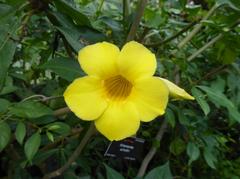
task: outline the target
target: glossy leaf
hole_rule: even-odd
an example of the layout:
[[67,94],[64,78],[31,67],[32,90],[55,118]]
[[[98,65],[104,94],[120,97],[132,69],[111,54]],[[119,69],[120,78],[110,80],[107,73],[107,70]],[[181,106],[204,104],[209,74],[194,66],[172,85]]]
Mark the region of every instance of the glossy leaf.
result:
[[186,146],[185,142],[180,138],[179,137],[175,139],[170,145],[170,149],[171,153],[172,153],[177,156],[178,155],[180,154],[185,150]]
[[81,34],[77,33],[70,28],[66,27],[56,27],[65,37],[68,42],[77,53],[83,46],[80,42],[79,39],[80,39],[80,35]]
[[50,115],[52,114],[52,110],[45,105],[44,105],[41,103],[34,101],[25,101],[16,104],[10,108],[10,113],[13,115],[23,118],[37,118],[46,115]]
[[165,163],[164,165],[157,167],[153,169],[148,173],[147,174],[144,178],[145,179],[171,179],[173,178],[172,175],[169,165],[169,162]]
[[58,10],[63,13],[66,14],[72,18],[78,25],[82,25],[91,26],[91,24],[87,16],[86,16],[70,5],[70,4],[63,0],[59,0],[54,2]]
[[207,148],[205,148],[204,151],[203,156],[204,154],[204,158],[207,163],[211,168],[216,169],[215,163],[217,160],[213,153]]
[[194,161],[198,159],[200,155],[200,151],[198,147],[197,147],[195,143],[189,142],[187,146],[187,153],[189,157],[189,161],[188,163],[190,164]]
[[215,102],[216,102],[220,105],[228,108],[229,107],[234,107],[234,105],[223,93],[219,93],[208,87],[204,86],[198,86],[198,88],[199,88],[207,93],[208,97],[212,98],[210,99],[213,100]]
[[240,7],[239,9],[234,2],[230,0],[216,0],[216,2],[218,6],[225,5],[226,5],[235,10],[240,11]]
[[5,122],[0,121],[0,152],[5,148],[10,140],[11,136],[11,130],[8,124]]
[[46,128],[50,131],[63,135],[65,135],[69,133],[71,129],[70,126],[65,123],[61,122],[56,122],[52,123],[46,126]]
[[37,132],[33,134],[26,142],[24,146],[24,151],[26,156],[28,160],[28,161],[32,161],[33,158],[37,152],[40,146],[41,142],[41,137],[39,133],[40,132]]
[[2,113],[6,112],[11,103],[7,100],[5,99],[0,98],[0,113]]
[[175,126],[176,121],[175,120],[175,116],[173,112],[170,108],[167,108],[165,115],[165,117],[168,122],[171,126],[172,127],[174,128]]
[[84,73],[83,72],[80,68],[78,61],[74,59],[64,58],[59,58],[49,61],[41,66],[42,69],[47,69],[51,70],[62,78],[68,80],[68,81],[72,81],[77,78],[83,76]]
[[26,135],[26,128],[24,124],[25,123],[19,122],[17,125],[15,133],[16,140],[20,143],[18,144],[21,144],[22,146],[23,142],[23,141]]
[[13,56],[15,52],[16,46],[16,44],[15,43],[11,41],[9,41],[1,43],[0,48],[0,79],[0,91],[1,91],[5,82],[5,79],[7,75],[7,71],[13,59]]
[[54,142],[54,137],[52,133],[48,132],[46,132],[46,134],[48,138],[51,142]]
[[191,91],[193,95],[203,111],[205,115],[208,115],[210,111],[210,108],[208,104],[204,98],[204,94],[199,90],[197,88],[193,88]]
[[124,178],[120,173],[108,166],[109,165],[104,164],[106,170],[107,178],[108,179],[124,179]]

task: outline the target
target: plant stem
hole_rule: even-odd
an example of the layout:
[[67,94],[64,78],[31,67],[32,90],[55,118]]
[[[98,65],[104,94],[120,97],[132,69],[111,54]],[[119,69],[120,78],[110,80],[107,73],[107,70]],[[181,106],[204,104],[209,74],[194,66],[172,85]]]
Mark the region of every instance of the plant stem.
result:
[[72,111],[67,107],[63,107],[63,108],[58,109],[54,111],[53,115],[56,116],[60,116],[70,112]]
[[45,175],[43,178],[44,179],[49,179],[59,176],[68,169],[71,165],[78,157],[81,153],[83,149],[88,142],[92,135],[95,134],[96,130],[95,129],[94,123],[91,123],[89,128],[84,137],[81,141],[80,143],[68,160],[62,167],[50,173]]
[[192,60],[204,51],[211,46],[216,42],[222,38],[223,36],[223,34],[220,34],[218,35],[202,47],[199,49],[189,57],[188,56],[187,61],[191,61]]
[[54,96],[48,97],[41,94],[35,94],[37,95],[33,95],[23,99],[21,102],[22,102],[32,99],[36,98],[40,98],[40,99],[36,101],[39,101],[44,102],[54,99],[62,97],[63,96]]
[[142,15],[143,17],[144,10],[147,4],[147,0],[140,0],[138,5],[137,12],[135,19],[131,27],[128,35],[127,38],[126,42],[128,42],[132,40],[134,40],[135,34],[136,36],[137,29],[141,20]]
[[[218,35],[206,44],[199,49],[193,54],[189,57],[188,56],[187,61],[191,61],[192,60],[204,51],[215,43],[219,40],[224,36],[224,33],[221,33]],[[233,24],[232,24],[228,31],[228,32],[230,31],[240,23],[240,19],[239,19]]]
[[193,85],[197,85],[198,84],[202,81],[210,78],[215,76],[215,75],[220,73],[224,71],[227,67],[227,65],[222,65],[220,66],[216,68],[215,68],[209,72],[200,79],[195,82],[193,82]]
[[193,30],[179,43],[178,48],[180,49],[185,45],[199,32],[203,25],[203,22],[209,18],[215,11],[219,6],[215,5],[208,11],[208,12],[204,18],[203,16],[203,19],[199,22],[201,23],[197,24]]
[[[147,154],[142,162],[140,167],[138,171],[137,177],[143,177],[150,162],[156,153],[157,152],[157,148],[154,146],[153,145]],[[155,136],[155,140],[160,142],[167,127],[167,121],[165,118],[159,130],[158,131],[157,135]]]
[[184,28],[172,36],[160,42],[149,44],[145,44],[145,46],[151,47],[155,47],[160,46],[167,43],[180,36],[185,32],[189,30],[190,28],[196,24],[196,22],[192,22],[192,23],[188,25]]
[[39,150],[42,152],[46,151],[55,147],[60,143],[63,144],[67,142],[68,141],[63,139],[67,138],[71,138],[70,139],[78,137],[79,135],[83,130],[83,128],[75,128],[77,129],[72,129],[71,133],[70,134],[66,136],[64,135],[65,136],[60,136],[60,137],[54,140],[54,142],[52,142],[46,145],[42,148]]
[[99,5],[96,13],[96,17],[98,17],[100,15],[101,11],[104,1],[105,0],[101,0],[100,5]]
[[129,0],[123,0],[123,22],[126,22],[128,15],[129,17],[130,11]]

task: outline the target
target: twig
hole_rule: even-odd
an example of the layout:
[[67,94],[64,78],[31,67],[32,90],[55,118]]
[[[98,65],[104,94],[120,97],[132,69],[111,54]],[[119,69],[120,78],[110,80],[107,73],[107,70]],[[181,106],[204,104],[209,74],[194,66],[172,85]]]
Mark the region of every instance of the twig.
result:
[[[218,35],[209,42],[199,49],[193,54],[189,57],[188,56],[187,61],[191,61],[192,60],[204,51],[215,43],[219,40],[224,36],[224,33],[221,33]],[[240,19],[238,19],[235,23],[231,25],[231,27],[226,31],[228,32],[234,29],[234,27],[235,27],[240,23]]]
[[204,51],[215,43],[223,37],[223,34],[220,34],[218,35],[209,42],[199,49],[189,57],[188,56],[187,61],[191,61],[192,60]]
[[126,22],[128,15],[129,17],[130,11],[129,0],[123,0],[123,22]]
[[66,138],[68,138],[77,137],[83,130],[83,128],[76,128],[78,129],[73,129],[69,135],[65,136],[61,136],[52,142],[48,144],[42,148],[41,147],[40,152],[46,151],[55,147]]
[[126,42],[128,42],[134,39],[135,35],[137,31],[137,29],[141,20],[141,18],[144,12],[144,10],[147,4],[147,0],[140,0],[137,10],[137,13],[134,21],[130,29]]
[[40,98],[45,99],[46,97],[46,96],[39,94],[35,94],[37,95],[33,95],[25,98],[20,102],[22,102],[35,98]]
[[104,1],[105,0],[101,0],[101,1],[96,12],[96,18],[98,18],[101,12]]
[[209,72],[200,79],[193,83],[195,85],[199,84],[201,81],[209,78],[221,72],[227,68],[227,65],[222,65],[218,67],[213,69],[213,70]]
[[72,48],[68,43],[65,37],[65,35],[64,37],[61,33],[60,37],[61,36],[63,43],[64,46],[69,57],[74,59],[75,58],[74,55],[74,50],[72,50]]
[[44,95],[38,94],[34,95],[33,95],[23,99],[21,102],[22,102],[35,98],[40,98],[38,101],[44,102],[54,99],[62,97],[63,96],[52,96],[48,97]]
[[138,41],[142,43],[143,44],[144,44],[145,38],[148,33],[151,29],[148,27],[144,27],[143,31],[141,35],[142,36],[140,36]]
[[[137,176],[138,177],[143,177],[150,162],[156,153],[157,152],[157,148],[154,146],[153,145],[145,157],[141,164],[141,168],[140,166]],[[155,136],[155,140],[160,142],[167,127],[167,121],[165,118],[159,130],[158,131],[157,135]]]
[[179,43],[178,48],[180,49],[192,39],[199,31],[202,27],[203,26],[203,22],[209,18],[219,6],[218,5],[214,5],[208,12],[204,18],[203,16],[203,19],[199,22],[201,23],[197,24],[193,30]]
[[151,47],[155,47],[160,46],[167,43],[180,36],[185,32],[189,30],[190,28],[196,24],[196,22],[193,22],[191,23],[178,32],[172,36],[162,41],[155,43],[149,44],[145,44],[145,46]]
[[91,124],[83,139],[82,139],[80,143],[68,160],[65,164],[65,165],[58,169],[50,173],[45,175],[43,178],[44,179],[49,179],[59,176],[68,169],[71,165],[78,157],[81,153],[84,147],[87,143],[93,134],[95,134],[96,130],[95,129],[94,123],[91,123]]
[[56,116],[60,116],[70,112],[72,111],[67,107],[63,107],[63,108],[58,109],[54,111],[53,115]]

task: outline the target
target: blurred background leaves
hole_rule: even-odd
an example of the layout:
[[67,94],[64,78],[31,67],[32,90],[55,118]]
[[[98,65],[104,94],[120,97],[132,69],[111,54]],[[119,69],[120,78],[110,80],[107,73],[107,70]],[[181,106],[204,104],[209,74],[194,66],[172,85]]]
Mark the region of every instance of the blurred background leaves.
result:
[[[68,113],[62,109],[66,106],[62,97],[63,92],[68,84],[74,79],[84,75],[77,61],[77,52],[84,46],[101,41],[108,41],[114,43],[120,47],[124,44],[137,12],[138,0],[131,0],[60,0],[56,1],[44,0],[0,0],[0,152],[0,177],[17,178],[42,178],[44,174],[54,170],[64,165],[86,132],[87,124],[81,121],[73,113]],[[144,178],[240,178],[240,142],[239,138],[240,124],[240,38],[240,0],[149,0],[135,37],[136,41],[141,42],[155,53],[158,61],[158,66],[156,74],[174,81],[193,95],[197,101],[186,102],[182,101],[171,101],[164,117],[160,117],[150,123],[144,123],[136,136],[146,140],[142,159],[153,145],[156,149],[156,154],[148,167]],[[68,178],[135,178],[142,161],[127,161],[104,157],[104,153],[109,142],[100,135],[95,135],[89,142],[81,156],[74,162],[61,177]],[[163,118],[167,120],[168,126],[161,141],[155,141],[154,137],[159,129]],[[196,26],[200,26],[198,30],[189,41],[178,47]]]

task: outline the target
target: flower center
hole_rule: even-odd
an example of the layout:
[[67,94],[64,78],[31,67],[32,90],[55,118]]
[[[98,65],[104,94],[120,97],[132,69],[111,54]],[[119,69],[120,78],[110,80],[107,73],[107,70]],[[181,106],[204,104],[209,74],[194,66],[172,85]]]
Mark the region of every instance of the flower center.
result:
[[131,92],[132,88],[132,84],[126,79],[120,75],[116,75],[118,76],[111,77],[105,80],[104,79],[104,83],[105,91],[108,97],[112,99],[126,99],[129,95]]

